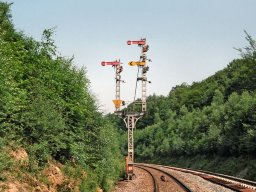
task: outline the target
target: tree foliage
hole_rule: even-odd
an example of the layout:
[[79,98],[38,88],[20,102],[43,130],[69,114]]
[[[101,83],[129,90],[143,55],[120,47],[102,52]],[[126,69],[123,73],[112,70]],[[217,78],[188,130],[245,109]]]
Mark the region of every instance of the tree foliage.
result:
[[242,58],[233,60],[226,68],[200,82],[195,82],[190,85],[184,83],[173,88],[167,97],[153,95],[148,97],[148,115],[138,123],[138,128],[135,134],[135,138],[136,154],[137,160],[149,160],[154,161],[162,157],[206,155],[231,156],[250,155],[255,156],[256,152],[256,87],[255,83],[256,79],[255,40],[246,32],[246,39],[250,44],[243,49],[237,49],[240,51]]
[[16,32],[11,22],[10,5],[6,3],[0,3],[0,110],[0,137],[4,139],[8,145],[11,141],[15,141],[24,147],[29,153],[30,157],[34,159],[39,166],[44,166],[50,158],[65,164],[72,162],[85,168],[93,170],[97,172],[98,181],[97,182],[107,189],[119,175],[121,169],[118,133],[111,123],[105,120],[102,114],[98,111],[98,107],[94,97],[90,94],[89,87],[89,81],[87,77],[85,69],[78,69],[74,66],[72,58],[71,59],[60,56],[52,38],[54,31],[53,29],[44,30],[42,38],[40,42],[26,36],[20,32]]

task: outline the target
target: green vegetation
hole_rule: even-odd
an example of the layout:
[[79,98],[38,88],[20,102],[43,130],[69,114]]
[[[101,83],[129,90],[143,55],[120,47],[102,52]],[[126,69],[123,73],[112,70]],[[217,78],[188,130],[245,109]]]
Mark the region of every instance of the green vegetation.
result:
[[[85,69],[78,69],[74,66],[72,58],[65,58],[59,54],[52,38],[53,29],[44,30],[41,41],[37,41],[15,30],[11,21],[10,4],[0,2],[0,166],[0,190],[4,181],[18,181],[25,182],[32,187],[37,180],[47,185],[51,185],[49,178],[44,172],[53,164],[59,166],[66,179],[55,188],[59,191],[76,191],[74,187],[70,190],[69,186],[79,187],[78,191],[95,191],[97,186],[109,192],[122,171],[123,161],[119,144],[124,142],[127,137],[123,122],[119,122],[111,115],[105,117],[99,112],[97,104],[89,89],[89,82],[87,78]],[[138,122],[137,129],[135,135],[136,157],[137,161],[143,161],[206,169],[240,176],[249,179],[256,180],[255,163],[256,143],[256,43],[247,32],[246,37],[249,43],[248,47],[238,50],[241,54],[241,59],[235,59],[224,69],[212,76],[200,82],[196,82],[191,85],[184,83],[173,88],[167,96],[159,96],[153,95],[148,98],[148,115]],[[24,149],[28,154],[28,159],[22,162],[15,160],[12,153],[19,149]],[[127,146],[123,145],[122,152],[126,153]]]
[[[136,157],[137,161],[171,164],[208,169],[213,170],[218,167],[218,172],[237,174],[237,167],[243,169],[238,162],[242,160],[248,163],[243,167],[249,169],[251,173],[244,174],[243,177],[256,180],[256,172],[252,169],[255,165],[256,144],[256,46],[256,42],[246,32],[246,38],[249,43],[248,47],[239,50],[241,54],[242,58],[233,60],[226,68],[218,72],[214,75],[200,82],[194,82],[191,86],[184,83],[173,88],[170,92],[168,96],[159,96],[153,95],[148,97],[148,115],[138,122],[137,128],[135,135]],[[222,162],[235,165],[228,170],[224,168],[226,165],[219,163],[219,166],[211,162],[222,158]],[[193,159],[192,163],[184,163],[184,159]],[[200,164],[195,165],[195,158]],[[123,146],[124,150],[127,147]]]
[[[39,172],[48,166],[49,162],[59,162],[67,167],[63,170],[71,170],[77,167],[82,169],[87,173],[81,185],[81,191],[95,191],[97,185],[108,192],[119,176],[122,168],[122,159],[119,148],[118,133],[111,123],[106,120],[99,111],[94,98],[89,91],[89,81],[86,76],[86,70],[74,67],[72,59],[66,58],[59,55],[52,39],[53,29],[43,31],[42,41],[39,42],[15,30],[11,21],[10,8],[9,4],[0,2],[0,119],[0,173],[11,171],[13,167],[9,166],[12,162],[6,149],[19,147],[23,148],[28,152],[29,158],[28,164],[24,167],[23,171],[39,177]],[[75,173],[70,173],[71,177],[75,178]],[[0,180],[4,180],[1,176]],[[77,172],[78,175],[82,173]]]

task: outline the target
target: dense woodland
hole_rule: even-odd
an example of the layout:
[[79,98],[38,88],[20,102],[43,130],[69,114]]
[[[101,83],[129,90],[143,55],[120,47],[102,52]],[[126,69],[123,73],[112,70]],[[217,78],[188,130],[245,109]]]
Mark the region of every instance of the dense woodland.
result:
[[[87,173],[80,183],[80,191],[94,191],[98,185],[106,191],[109,191],[120,174],[122,167],[123,158],[119,150],[118,135],[117,131],[103,116],[100,112],[93,96],[89,91],[89,81],[87,78],[85,69],[77,69],[74,65],[71,58],[65,58],[59,54],[52,38],[53,30],[51,29],[43,31],[42,40],[37,42],[32,38],[25,35],[21,32],[16,31],[11,21],[10,4],[0,2],[0,121],[0,182],[11,180],[7,175],[12,175],[11,179],[16,179],[24,182],[21,177],[22,173],[28,173],[36,178],[40,180],[40,171],[47,167],[50,162],[57,162],[63,164],[70,177],[76,177],[80,179],[83,172]],[[22,168],[17,168],[21,173],[15,175],[13,171],[15,166],[20,167],[9,157],[9,152],[17,148],[23,148],[28,152],[29,158],[28,164]],[[74,191],[66,187],[69,183],[59,186],[58,191]]]
[[194,83],[190,86],[183,84],[172,89],[167,97],[153,95],[149,97],[149,112],[148,116],[140,125],[147,125],[146,129],[137,132],[137,152],[143,157],[148,158],[154,154],[161,155],[173,154],[178,155],[210,154],[214,153],[224,155],[255,154],[256,150],[256,83],[256,57],[254,58],[247,58],[235,60],[230,63],[227,68],[199,83]]

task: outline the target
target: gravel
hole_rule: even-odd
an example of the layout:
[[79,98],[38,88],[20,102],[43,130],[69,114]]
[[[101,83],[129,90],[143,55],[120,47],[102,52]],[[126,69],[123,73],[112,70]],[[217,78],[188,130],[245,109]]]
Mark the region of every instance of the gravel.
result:
[[[210,182],[198,176],[190,174],[191,173],[184,173],[179,171],[167,169],[168,168],[159,168],[161,169],[167,172],[168,172],[187,185],[192,191],[197,192],[234,192],[233,190],[226,188],[216,184]],[[135,166],[134,171],[136,177],[134,180],[128,181],[120,181],[112,192],[153,192],[153,181],[150,175],[145,171],[136,167]],[[158,181],[157,180],[159,186],[160,192],[178,192],[182,190],[178,188],[176,184],[171,181],[172,180],[168,178],[168,183],[164,183],[158,180],[164,174],[157,172],[159,171],[150,170],[154,174]]]
[[167,175],[163,173],[160,171],[153,169],[149,168],[145,168],[148,170],[153,174],[157,182],[159,191],[162,192],[184,192],[184,189],[180,187],[180,185],[175,182],[177,181],[175,181]]
[[134,172],[136,176],[137,177],[133,180],[129,181],[121,181],[116,185],[114,190],[112,191],[115,192],[153,192],[153,181],[150,175],[146,172],[138,168],[134,167]]
[[161,169],[167,172],[168,172],[180,180],[180,181],[185,183],[192,191],[199,192],[235,192],[232,190],[224,187],[210,182],[198,176],[188,173],[184,173],[179,171],[173,170],[171,170],[167,168],[159,168]]

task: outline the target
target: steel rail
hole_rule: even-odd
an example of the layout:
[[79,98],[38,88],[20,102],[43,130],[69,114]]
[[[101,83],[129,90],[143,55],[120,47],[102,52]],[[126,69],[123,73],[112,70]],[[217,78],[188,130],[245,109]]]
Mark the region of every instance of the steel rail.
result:
[[159,169],[155,167],[149,166],[151,165],[139,164],[134,164],[137,166],[147,167],[153,169],[154,169],[163,173],[167,175],[171,178],[181,187],[182,187],[183,190],[187,192],[193,192],[187,185],[182,182],[176,177],[169,173],[163,170]]
[[159,192],[158,185],[156,181],[156,179],[154,175],[148,170],[144,168],[143,167],[138,165],[134,165],[134,166],[143,170],[150,174],[151,178],[152,177],[154,185],[154,192]]
[[238,192],[256,192],[256,182],[243,179],[235,177],[217,173],[209,172],[210,171],[197,170],[181,168],[165,166],[160,165],[156,165],[156,166],[174,170],[192,174],[199,176],[216,184],[229,188]]
[[[239,182],[243,183],[244,184],[254,186],[256,190],[256,183],[255,181],[251,181],[246,179],[236,177],[223,174],[211,172],[210,171],[198,170],[195,169],[194,171],[196,171],[208,174],[217,176],[225,178]],[[187,170],[191,170],[193,169],[189,169]]]

